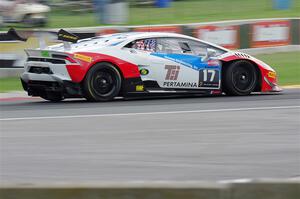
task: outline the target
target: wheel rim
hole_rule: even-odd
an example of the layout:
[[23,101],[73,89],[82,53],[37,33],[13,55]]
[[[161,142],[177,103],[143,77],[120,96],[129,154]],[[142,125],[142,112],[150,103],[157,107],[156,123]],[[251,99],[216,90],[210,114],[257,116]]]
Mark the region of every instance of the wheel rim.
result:
[[98,96],[106,96],[111,94],[114,90],[116,86],[117,81],[113,72],[109,70],[100,70],[95,73],[92,80],[92,85],[95,92]]
[[241,92],[246,92],[251,91],[255,83],[256,75],[255,77],[255,72],[250,67],[236,66],[232,73],[232,77],[233,85],[235,88],[237,90]]

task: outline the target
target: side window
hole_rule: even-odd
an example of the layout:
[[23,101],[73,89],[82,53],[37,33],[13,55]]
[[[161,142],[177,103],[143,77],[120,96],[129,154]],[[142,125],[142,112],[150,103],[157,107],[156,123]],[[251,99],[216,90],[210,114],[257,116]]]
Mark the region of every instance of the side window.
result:
[[157,44],[157,43],[156,39],[139,39],[141,40],[137,40],[130,43],[125,46],[127,48],[131,48],[139,50],[151,52],[155,52]]
[[191,54],[192,54],[192,51],[189,44],[187,43],[189,42],[183,41],[179,41],[179,44],[181,48],[182,52],[186,54],[186,53]]
[[188,43],[194,55],[201,56],[205,56],[207,52],[208,47],[209,48],[212,49],[216,51],[216,55],[218,56],[226,52],[222,50],[217,48],[204,43],[191,40]]
[[161,38],[157,39],[157,52],[171,54],[193,54],[193,52],[190,45],[190,41],[185,39],[175,38]]
[[222,54],[226,52],[222,50],[201,42],[188,39],[172,38],[148,38],[146,39],[142,39],[136,40],[127,44],[124,48],[131,48],[143,51],[152,52],[164,53],[169,54],[189,54],[199,56],[205,56],[208,48],[214,49],[217,53],[217,56]]
[[179,40],[171,38],[161,38],[157,39],[157,47],[156,51],[160,53],[175,54],[182,54],[183,52],[183,51],[179,43]]
[[190,41],[189,43],[194,55],[201,56],[205,56],[208,48],[210,47],[206,44],[199,42],[194,41]]

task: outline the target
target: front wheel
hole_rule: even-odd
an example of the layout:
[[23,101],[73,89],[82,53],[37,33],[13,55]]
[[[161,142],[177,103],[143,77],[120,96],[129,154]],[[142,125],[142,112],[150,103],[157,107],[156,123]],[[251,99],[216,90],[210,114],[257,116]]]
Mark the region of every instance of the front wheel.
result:
[[83,91],[84,89],[85,98],[89,101],[107,101],[111,100],[118,95],[121,89],[121,76],[119,72],[112,64],[103,62],[104,63],[99,63],[95,65],[89,70],[83,83]]
[[225,70],[224,80],[223,85],[225,93],[231,95],[237,95],[239,96],[248,95],[252,92],[253,92],[257,84],[258,75],[257,74],[255,66],[251,63],[247,61],[243,60],[238,61],[234,62]]

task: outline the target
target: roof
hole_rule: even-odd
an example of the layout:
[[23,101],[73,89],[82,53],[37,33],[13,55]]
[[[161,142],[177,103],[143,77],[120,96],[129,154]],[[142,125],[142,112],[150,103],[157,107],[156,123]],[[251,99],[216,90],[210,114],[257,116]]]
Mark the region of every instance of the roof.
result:
[[[92,48],[97,44],[97,48],[102,47],[112,47],[123,46],[124,44],[125,43],[140,39],[155,37],[169,37],[182,38],[196,40],[206,43],[225,50],[227,50],[221,47],[211,43],[199,40],[199,39],[184,35],[175,33],[159,32],[126,32],[122,33],[117,33],[99,36],[80,40],[77,43],[71,44],[71,50],[74,51],[85,49]],[[64,50],[62,44],[58,45],[55,45],[50,47],[50,49],[55,50]]]
[[[126,40],[127,42],[139,39],[155,37],[171,37],[189,39],[199,41],[216,47],[221,49],[224,50],[228,51],[229,50],[222,47],[212,43],[205,41],[189,36],[181,34],[176,33],[160,32],[125,32],[123,33],[117,33],[108,35],[104,35],[99,38],[107,38],[107,39],[111,38],[112,40],[117,39],[123,40],[124,41]],[[122,42],[117,43],[120,44],[124,42]]]
[[175,33],[161,32],[126,32],[122,33],[117,33],[108,35],[104,35],[100,37],[120,37],[128,39],[135,39],[147,37],[174,37],[187,38],[191,38],[195,39],[195,38],[188,36],[180,34]]

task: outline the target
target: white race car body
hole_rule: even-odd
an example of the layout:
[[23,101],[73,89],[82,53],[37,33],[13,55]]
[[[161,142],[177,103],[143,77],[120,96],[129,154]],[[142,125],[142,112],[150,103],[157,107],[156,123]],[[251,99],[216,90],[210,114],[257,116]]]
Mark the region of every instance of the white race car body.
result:
[[[266,64],[246,54],[231,51],[219,46],[187,36],[173,33],[158,33],[154,32],[140,33],[121,33],[80,40],[76,43],[72,44],[60,44],[48,47],[44,49],[31,50],[27,50],[28,57],[28,61],[25,66],[25,72],[22,76],[22,81],[25,89],[31,95],[36,95],[40,96],[45,95],[50,92],[56,92],[65,97],[85,97],[82,85],[86,81],[87,75],[94,66],[100,63],[108,63],[115,67],[118,71],[122,79],[122,84],[121,89],[118,95],[124,95],[136,93],[215,93],[221,93],[225,83],[222,81],[224,77],[224,71],[231,63],[239,61],[245,61],[253,65],[256,69],[255,86],[251,91],[267,92],[268,91],[279,91],[277,84],[276,74],[274,70]],[[238,78],[247,78],[247,71],[243,71]]]

